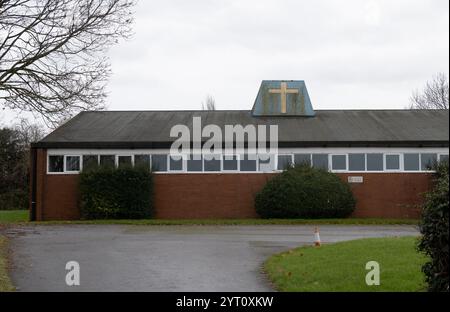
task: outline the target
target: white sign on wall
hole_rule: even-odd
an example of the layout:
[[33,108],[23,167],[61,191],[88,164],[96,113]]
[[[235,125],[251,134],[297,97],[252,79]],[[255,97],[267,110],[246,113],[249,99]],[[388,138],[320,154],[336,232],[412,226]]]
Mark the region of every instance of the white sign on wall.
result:
[[363,183],[363,177],[361,176],[348,176],[348,183]]

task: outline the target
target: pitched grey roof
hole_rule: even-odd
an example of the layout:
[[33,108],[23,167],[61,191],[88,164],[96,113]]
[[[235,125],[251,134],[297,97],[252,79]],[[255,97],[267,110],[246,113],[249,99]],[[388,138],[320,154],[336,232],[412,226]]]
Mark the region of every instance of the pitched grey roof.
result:
[[131,148],[147,147],[152,148],[167,146],[176,139],[170,137],[170,128],[177,124],[185,124],[192,130],[192,121],[194,116],[201,116],[202,126],[209,124],[216,124],[224,130],[224,125],[228,124],[255,125],[278,125],[280,147],[285,146],[448,146],[449,138],[449,115],[448,110],[316,110],[316,117],[253,117],[251,111],[246,110],[234,111],[217,111],[104,111],[82,112],[39,142],[34,145],[38,147],[54,147]]

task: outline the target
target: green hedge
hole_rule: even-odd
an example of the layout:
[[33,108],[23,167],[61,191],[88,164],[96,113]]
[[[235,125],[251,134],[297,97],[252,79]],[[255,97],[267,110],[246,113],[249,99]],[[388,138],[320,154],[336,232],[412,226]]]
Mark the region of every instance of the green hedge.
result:
[[349,185],[334,174],[321,169],[314,168],[304,165],[288,168],[287,169],[267,182],[263,189],[256,195],[255,202],[255,207],[258,214],[264,218],[340,218],[347,217],[354,211],[355,205],[355,201]]
[[5,193],[0,193],[0,210],[23,210],[28,209],[29,195],[27,191],[28,190],[24,190],[16,189],[17,190],[12,190]]
[[432,190],[426,194],[426,200],[423,207],[420,229],[422,236],[419,242],[418,249],[430,257],[430,261],[425,264],[422,269],[425,275],[429,291],[449,291],[449,179],[448,162],[437,165],[435,179],[435,184]]
[[111,168],[99,167],[84,171],[80,175],[80,205],[82,218],[87,219],[136,219],[151,218],[153,214],[153,184],[152,173],[148,170],[140,168]]

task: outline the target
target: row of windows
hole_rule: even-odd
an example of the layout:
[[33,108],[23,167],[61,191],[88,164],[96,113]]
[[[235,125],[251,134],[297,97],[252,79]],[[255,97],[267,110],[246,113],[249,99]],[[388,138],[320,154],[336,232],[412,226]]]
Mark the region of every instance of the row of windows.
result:
[[270,155],[204,155],[191,155],[191,157],[170,156],[166,154],[140,155],[50,155],[48,159],[48,173],[78,173],[82,168],[87,169],[98,166],[122,167],[127,166],[141,166],[159,172],[218,172],[222,171],[263,172],[282,170],[293,164],[305,164],[315,167],[333,171],[429,171],[433,164],[439,161],[448,161],[448,154],[422,153],[385,154],[381,153],[350,153],[348,154],[290,154]]

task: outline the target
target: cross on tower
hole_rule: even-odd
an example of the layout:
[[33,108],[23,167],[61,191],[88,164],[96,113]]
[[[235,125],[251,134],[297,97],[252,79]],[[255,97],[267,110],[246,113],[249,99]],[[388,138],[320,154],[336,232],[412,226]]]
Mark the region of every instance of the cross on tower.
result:
[[280,94],[281,100],[281,113],[286,113],[287,107],[286,102],[287,94],[298,94],[298,89],[288,89],[287,87],[287,83],[285,82],[281,82],[280,85],[280,89],[269,89],[269,93],[273,93]]

